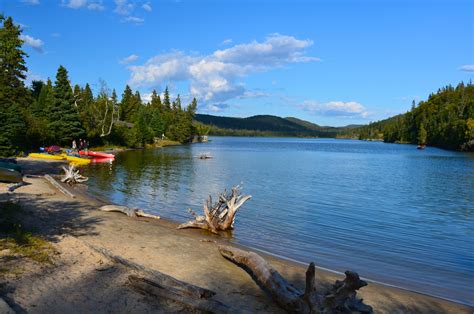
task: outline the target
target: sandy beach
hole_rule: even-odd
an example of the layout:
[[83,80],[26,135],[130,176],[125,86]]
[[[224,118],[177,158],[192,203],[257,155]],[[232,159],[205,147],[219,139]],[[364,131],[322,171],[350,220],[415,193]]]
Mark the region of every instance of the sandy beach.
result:
[[[84,188],[68,188],[77,197],[71,198],[62,193],[40,176],[49,173],[58,175],[62,162],[25,159],[19,159],[18,163],[25,169],[25,173],[35,177],[25,177],[28,184],[8,194],[4,183],[0,185],[0,201],[10,200],[19,203],[23,209],[22,220],[24,227],[51,243],[53,250],[50,263],[40,263],[18,255],[7,259],[8,250],[0,251],[0,261],[4,270],[0,274],[0,295],[14,312],[21,313],[73,313],[102,312],[125,313],[191,311],[185,305],[164,299],[154,298],[138,292],[130,287],[127,277],[136,271],[120,265],[98,253],[94,248],[103,248],[115,255],[143,266],[148,269],[156,270],[182,281],[218,292],[213,298],[228,306],[230,312],[259,312],[276,313],[283,312],[255,283],[245,271],[222,257],[217,249],[217,244],[230,244],[228,239],[197,230],[176,230],[177,223],[172,221],[128,217],[120,213],[102,212],[97,209],[105,203],[89,196]],[[362,288],[359,293],[366,303],[372,306],[377,313],[472,313],[473,309],[464,305],[380,284],[371,283],[366,287]],[[297,287],[304,287],[304,275],[307,268],[294,262],[260,254],[289,281]],[[327,271],[317,270],[318,288],[323,288],[342,277]]]

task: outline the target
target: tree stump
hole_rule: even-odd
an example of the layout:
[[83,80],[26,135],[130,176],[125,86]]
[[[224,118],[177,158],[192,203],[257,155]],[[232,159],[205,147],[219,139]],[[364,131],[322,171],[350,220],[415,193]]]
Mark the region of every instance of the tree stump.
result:
[[238,210],[245,202],[252,197],[249,195],[240,195],[239,190],[239,186],[234,186],[229,194],[226,190],[224,192],[219,194],[217,202],[213,203],[211,195],[208,198],[203,206],[204,216],[198,215],[191,209],[188,209],[189,213],[194,216],[195,220],[184,223],[178,226],[177,229],[192,228],[198,228],[206,230],[216,234],[220,231],[224,231],[233,229],[236,214]]

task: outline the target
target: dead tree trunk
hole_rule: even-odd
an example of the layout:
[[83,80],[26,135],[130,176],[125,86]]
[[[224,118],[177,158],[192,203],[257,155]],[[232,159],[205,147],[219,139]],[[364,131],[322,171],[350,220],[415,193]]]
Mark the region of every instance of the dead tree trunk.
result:
[[111,212],[120,212],[125,214],[130,217],[143,217],[155,219],[160,219],[160,216],[152,215],[153,214],[148,214],[139,209],[135,208],[130,208],[125,206],[113,205],[104,205],[99,208],[100,211]]
[[72,185],[73,184],[87,182],[88,178],[81,175],[77,169],[73,166],[75,165],[69,165],[69,168],[62,167],[65,172],[65,176],[61,179],[61,181]]
[[221,255],[245,269],[262,289],[264,289],[279,306],[287,311],[295,313],[372,313],[373,311],[371,307],[363,303],[363,300],[356,297],[356,290],[366,286],[366,282],[360,279],[357,273],[349,271],[345,271],[346,277],[343,281],[337,281],[328,293],[323,293],[316,291],[315,267],[314,262],[310,264],[306,272],[306,286],[304,292],[291,285],[273,268],[258,254],[228,246],[219,246],[219,250]]
[[218,195],[218,201],[214,204],[210,195],[203,206],[204,216],[198,215],[190,209],[187,210],[194,216],[195,220],[184,223],[178,226],[177,229],[192,228],[198,228],[210,231],[213,233],[218,233],[218,231],[232,230],[235,219],[235,216],[238,210],[245,202],[252,197],[249,195],[240,195],[238,186],[232,188],[231,192],[228,194],[226,190]]

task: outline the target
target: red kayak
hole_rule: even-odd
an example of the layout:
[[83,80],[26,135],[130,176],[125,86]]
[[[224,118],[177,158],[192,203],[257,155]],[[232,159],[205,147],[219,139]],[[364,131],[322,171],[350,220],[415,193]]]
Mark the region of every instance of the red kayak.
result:
[[116,157],[112,154],[109,154],[101,152],[87,151],[81,151],[83,150],[79,151],[79,154],[83,156],[88,156],[96,158],[112,158]]

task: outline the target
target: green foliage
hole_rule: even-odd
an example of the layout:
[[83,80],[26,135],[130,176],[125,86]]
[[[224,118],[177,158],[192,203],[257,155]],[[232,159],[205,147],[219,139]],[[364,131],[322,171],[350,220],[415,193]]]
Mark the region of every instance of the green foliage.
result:
[[54,142],[60,145],[67,145],[71,143],[73,139],[84,137],[85,131],[79,118],[79,113],[75,105],[75,101],[70,83],[69,82],[67,70],[62,66],[60,66],[57,72],[55,84],[53,88],[54,99],[54,103],[50,110],[50,119],[48,126],[49,131],[53,136]]
[[346,135],[358,136],[361,139],[382,139],[386,142],[402,142],[417,144],[424,144],[451,149],[465,150],[474,151],[474,86],[471,82],[467,84],[461,83],[455,87],[447,86],[437,91],[437,93],[429,95],[428,100],[420,102],[417,107],[414,102],[410,112],[370,124],[347,132]]
[[19,26],[15,25],[10,17],[5,19],[0,15],[0,21],[3,25],[0,29],[0,155],[13,155],[18,153],[21,148],[26,142],[26,134],[25,111],[27,105],[30,101],[30,94],[25,87],[23,82],[27,69],[25,65],[25,61],[26,53],[20,49],[24,41],[20,40],[21,31]]
[[310,137],[335,137],[338,129],[329,127],[321,127],[315,124],[295,118],[284,118],[268,115],[259,115],[246,118],[241,118],[223,117],[200,114],[196,114],[194,119],[198,122],[211,128],[208,133],[213,135],[250,136],[287,136]]

